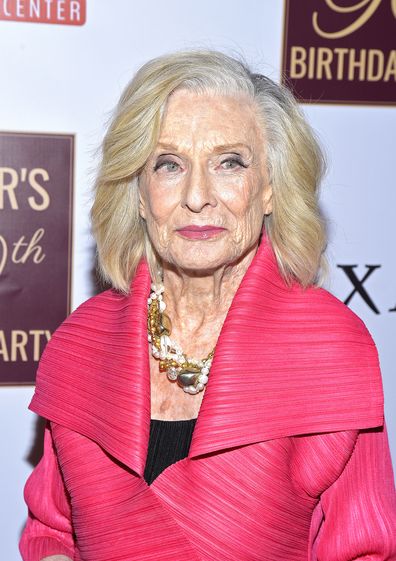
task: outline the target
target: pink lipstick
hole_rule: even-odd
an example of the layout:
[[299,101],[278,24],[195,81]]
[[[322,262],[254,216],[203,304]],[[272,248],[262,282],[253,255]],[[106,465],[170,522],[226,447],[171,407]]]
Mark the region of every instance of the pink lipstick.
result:
[[219,235],[226,230],[224,228],[211,225],[204,225],[200,226],[196,225],[192,225],[188,226],[184,226],[176,230],[178,234],[187,239],[202,240],[213,238]]

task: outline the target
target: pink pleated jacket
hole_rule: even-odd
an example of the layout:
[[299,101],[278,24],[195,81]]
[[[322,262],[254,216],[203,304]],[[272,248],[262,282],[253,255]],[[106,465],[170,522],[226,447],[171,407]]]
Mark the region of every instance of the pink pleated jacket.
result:
[[44,456],[26,483],[25,496],[30,515],[19,546],[24,561],[37,561],[50,554],[64,554],[77,561],[353,561],[386,561],[396,560],[396,503],[392,469],[383,415],[383,396],[376,348],[362,321],[340,301],[321,288],[287,287],[281,277],[268,241],[264,239],[236,294],[219,338],[210,376],[196,425],[188,457],[166,468],[150,486],[143,478],[150,428],[150,390],[146,300],[151,286],[147,265],[141,262],[127,297],[108,290],[82,304],[57,330],[44,352],[39,368],[36,391],[29,408],[49,420],[46,430]]

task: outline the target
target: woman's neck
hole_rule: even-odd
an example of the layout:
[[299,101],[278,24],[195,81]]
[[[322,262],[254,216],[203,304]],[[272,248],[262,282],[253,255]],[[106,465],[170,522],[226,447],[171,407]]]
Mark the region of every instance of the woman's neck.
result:
[[167,307],[167,313],[171,318],[174,332],[187,334],[191,336],[198,335],[202,328],[217,331],[216,338],[236,292],[258,248],[254,246],[238,263],[223,267],[209,274],[193,274],[180,270],[164,268],[164,297]]

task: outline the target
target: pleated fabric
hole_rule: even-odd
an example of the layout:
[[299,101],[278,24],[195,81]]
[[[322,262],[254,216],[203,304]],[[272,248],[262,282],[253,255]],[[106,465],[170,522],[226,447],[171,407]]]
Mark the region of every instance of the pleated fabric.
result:
[[127,297],[108,291],[85,302],[58,329],[45,350],[39,368],[36,390],[30,408],[49,420],[44,457],[26,484],[25,495],[30,512],[20,546],[24,561],[38,561],[45,555],[64,553],[79,561],[181,560],[280,561],[349,561],[360,558],[375,561],[396,560],[396,503],[392,468],[383,416],[383,398],[377,350],[361,319],[321,287],[303,290],[298,284],[285,285],[268,241],[265,237],[235,296],[218,341],[208,383],[187,457],[168,466],[149,486],[144,479],[150,428],[150,390],[146,300],[151,286],[147,263],[141,262]]

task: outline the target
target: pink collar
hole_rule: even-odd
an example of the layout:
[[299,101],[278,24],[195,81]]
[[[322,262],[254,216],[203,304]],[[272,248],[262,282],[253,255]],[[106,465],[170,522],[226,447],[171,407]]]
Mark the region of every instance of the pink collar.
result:
[[[209,380],[194,432],[189,458],[256,442],[293,435],[380,426],[383,422],[383,395],[376,347],[362,321],[347,307],[324,289],[316,288],[303,289],[296,283],[291,287],[286,286],[279,272],[274,254],[268,240],[264,238],[235,296],[218,340]],[[150,390],[147,333],[147,298],[151,287],[147,263],[141,262],[131,286],[128,298],[110,290],[92,298],[79,307],[54,334],[44,353],[38,370],[36,391],[29,408],[37,413],[94,440],[109,453],[137,473],[143,475],[148,444],[150,420]]]

